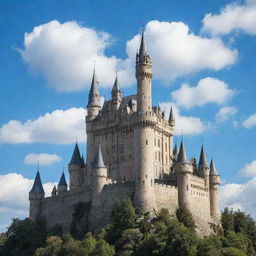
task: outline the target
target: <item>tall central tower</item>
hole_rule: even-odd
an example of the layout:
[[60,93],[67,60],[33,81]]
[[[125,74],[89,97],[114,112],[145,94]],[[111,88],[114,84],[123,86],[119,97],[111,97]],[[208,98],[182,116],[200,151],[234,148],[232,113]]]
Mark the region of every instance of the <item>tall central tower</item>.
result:
[[146,42],[144,36],[144,31],[143,31],[141,39],[141,43],[139,53],[137,53],[136,58],[136,68],[137,90],[137,111],[140,112],[144,113],[147,111],[151,111],[152,107],[151,90],[152,68],[151,60],[149,55],[148,55]]
[[151,122],[149,112],[152,112],[151,88],[152,70],[151,60],[148,54],[143,31],[141,39],[141,43],[139,52],[136,56],[136,68],[137,90],[137,118],[136,125],[134,129],[135,171],[136,175],[135,182],[136,185],[135,190],[135,205],[139,213],[153,212],[154,204],[154,172],[153,174],[154,166],[153,162],[154,156],[154,151],[152,150],[154,147],[154,131],[153,122]]

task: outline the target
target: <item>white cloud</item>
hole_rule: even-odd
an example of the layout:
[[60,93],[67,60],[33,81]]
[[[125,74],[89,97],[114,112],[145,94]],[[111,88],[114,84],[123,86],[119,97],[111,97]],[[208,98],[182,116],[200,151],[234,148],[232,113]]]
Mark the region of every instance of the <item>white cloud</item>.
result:
[[34,153],[26,155],[24,159],[24,163],[30,165],[38,165],[36,164],[40,163],[40,165],[50,165],[57,162],[61,161],[61,157],[55,154],[49,154],[45,153],[37,154]]
[[38,74],[42,74],[48,81],[49,86],[59,91],[77,91],[90,86],[94,61],[96,65],[97,76],[101,86],[112,86],[114,82],[115,72],[118,66],[120,70],[119,75],[123,85],[130,81],[129,76],[126,75],[122,68],[127,63],[113,56],[107,57],[105,53],[106,48],[110,45],[112,40],[110,35],[106,32],[98,31],[82,26],[74,21],[61,24],[56,19],[48,23],[34,27],[33,31],[29,33],[25,33],[24,40],[24,49],[19,50],[24,61],[28,66],[31,73]]
[[[28,217],[29,203],[28,196],[29,192],[32,187],[34,181],[28,179],[17,173],[11,173],[4,175],[0,175],[0,188],[1,186],[0,195],[0,203],[1,207],[0,208],[1,218],[0,225],[1,229],[0,232],[4,231],[4,227],[8,226],[12,218],[17,217],[23,218]],[[55,183],[47,183],[43,185],[45,190],[46,196],[49,196]]]
[[187,84],[183,84],[180,89],[172,92],[172,99],[176,102],[178,106],[182,106],[186,108],[190,108],[196,106],[202,106],[208,103],[212,103],[223,104],[234,95],[234,91],[228,88],[228,84],[222,81],[215,78],[209,77],[200,80],[196,86],[191,87]]
[[245,176],[252,177],[256,177],[256,160],[253,160],[253,161],[245,165],[239,172],[240,175]]
[[[237,112],[237,108],[235,107],[229,106],[225,106],[221,108],[216,115],[216,117],[217,121],[222,122],[226,121],[229,117],[235,115]],[[237,123],[234,123],[234,127],[238,126],[237,125]]]
[[169,116],[169,113],[172,105],[175,122],[175,134],[178,135],[195,135],[203,133],[203,132],[207,127],[207,125],[203,123],[201,119],[196,117],[188,116],[184,116],[180,114],[180,110],[178,108],[175,103],[168,102],[164,102],[159,104],[161,109],[165,111],[166,115]]
[[[81,25],[75,22],[66,22],[62,24],[55,20],[35,27],[31,33],[25,33],[24,42],[24,48],[19,50],[23,60],[28,66],[30,73],[43,75],[48,81],[49,86],[59,91],[77,91],[90,86],[94,60],[96,63],[96,71],[100,86],[109,87],[113,85],[115,74],[115,69],[119,69],[120,82],[122,86],[127,86],[135,81],[134,71],[135,65],[135,55],[140,43],[140,35],[134,36],[131,40],[127,41],[126,48],[128,58],[122,59],[112,56],[106,56],[105,51],[114,41],[108,33],[81,26]],[[154,78],[168,83],[177,77],[207,69],[219,70],[233,64],[236,60],[237,56],[237,51],[229,48],[218,38],[208,38],[199,36],[189,31],[189,27],[182,22],[162,22],[154,20],[147,23],[145,30],[149,50],[153,63]]]
[[228,34],[235,30],[241,30],[251,35],[256,35],[256,0],[247,0],[244,4],[240,4],[235,2],[224,7],[220,12],[220,14],[214,14],[210,13],[205,16],[203,20],[203,31],[207,31],[214,35],[224,34]]
[[249,129],[256,125],[256,113],[250,116],[244,121],[243,121],[242,125],[246,128]]
[[66,144],[75,142],[76,140],[79,142],[85,142],[86,138],[85,126],[85,122],[84,120],[86,112],[83,108],[71,108],[66,110],[56,110],[50,113],[47,113],[41,116],[34,120],[29,120],[23,123],[16,120],[12,120],[5,124],[0,128],[0,143],[27,143],[42,142],[56,144]]
[[256,217],[255,213],[256,211],[256,206],[255,197],[253,196],[256,192],[256,177],[254,177],[244,184],[237,184],[235,183],[231,184],[227,184],[220,187],[220,206],[222,210],[225,206],[226,207],[237,209],[250,213],[253,217]]
[[[155,20],[148,22],[145,28],[145,35],[147,40],[150,56],[152,57],[154,78],[160,80],[164,81],[167,83],[173,80],[177,77],[207,69],[215,70],[219,70],[232,64],[236,61],[237,55],[237,51],[231,49],[224,45],[220,39],[216,38],[207,38],[196,35],[190,31],[188,26],[182,22],[162,22]],[[139,45],[140,35],[136,35],[131,40],[127,42],[126,50],[130,60],[134,60],[134,57]]]

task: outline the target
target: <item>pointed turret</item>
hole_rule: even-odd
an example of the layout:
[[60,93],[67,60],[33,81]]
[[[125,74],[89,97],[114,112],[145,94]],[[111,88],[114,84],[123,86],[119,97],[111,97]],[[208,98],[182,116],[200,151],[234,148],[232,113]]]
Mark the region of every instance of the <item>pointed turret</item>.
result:
[[210,166],[210,176],[218,176],[219,175],[215,167],[214,161],[215,160],[211,159]]
[[51,195],[54,196],[58,195],[57,194],[57,190],[55,185],[54,185]]
[[117,74],[116,77],[112,90],[112,99],[113,103],[116,108],[117,109],[118,109],[121,103],[122,97],[122,95],[118,79],[118,78]]
[[97,78],[96,77],[95,70],[94,68],[93,75],[91,84],[90,93],[89,91],[88,106],[90,105],[99,106],[100,106],[100,98],[98,84]]
[[43,188],[40,175],[39,171],[37,171],[36,177],[32,188],[30,192],[31,193],[38,193],[43,194],[45,193]]
[[208,168],[208,165],[206,155],[204,151],[204,148],[202,144],[200,156],[199,165],[198,167],[201,168]]
[[71,160],[70,161],[69,165],[74,165],[83,166],[83,161],[80,154],[79,148],[77,143],[76,142],[75,146],[72,156]]
[[183,138],[180,145],[180,148],[178,156],[177,162],[182,163],[188,163],[187,157],[186,154],[185,145],[184,147]]
[[99,145],[99,148],[96,156],[94,160],[93,167],[96,168],[106,168],[105,164],[104,163],[101,150],[101,145]]
[[173,158],[176,162],[177,161],[179,152],[178,146],[177,141],[173,150]]
[[61,186],[59,185],[66,186],[67,186],[67,184],[64,172],[62,174],[58,185]]
[[96,117],[99,113],[101,107],[100,106],[100,100],[99,89],[97,80],[95,72],[95,68],[94,70],[91,85],[91,86],[88,99],[87,111],[87,115],[86,120],[91,121],[96,118]]
[[63,172],[60,179],[58,186],[58,193],[64,192],[67,191],[67,184],[65,176],[64,171]]
[[147,46],[144,35],[144,30],[143,30],[141,38],[141,43],[140,45],[139,54],[138,54],[140,59],[143,60],[143,57],[148,55]]
[[169,117],[169,122],[170,124],[174,124],[175,121],[173,113],[173,109],[171,106]]

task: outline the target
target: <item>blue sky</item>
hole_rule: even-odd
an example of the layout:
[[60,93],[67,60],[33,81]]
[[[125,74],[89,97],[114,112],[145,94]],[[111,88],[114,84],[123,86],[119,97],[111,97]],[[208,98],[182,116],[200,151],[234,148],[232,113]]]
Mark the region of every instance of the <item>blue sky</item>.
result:
[[37,158],[40,157],[40,165],[41,176],[48,192],[52,187],[52,183],[57,182],[64,165],[67,176],[67,165],[72,153],[75,141],[78,140],[81,151],[85,154],[86,134],[83,120],[94,62],[102,96],[108,99],[115,74],[115,69],[119,69],[119,80],[124,94],[128,95],[136,92],[134,73],[134,58],[139,42],[139,35],[144,23],[149,52],[152,58],[154,77],[152,89],[154,105],[160,105],[168,113],[171,103],[174,107],[177,125],[176,140],[180,142],[180,134],[184,134],[185,143],[189,157],[198,156],[203,140],[209,161],[212,154],[224,182],[221,189],[221,206],[228,205],[254,213],[255,201],[244,202],[248,195],[255,192],[256,160],[255,146],[256,112],[255,104],[256,34],[256,0],[238,1],[207,1],[203,0],[185,1],[160,1],[148,0],[130,1],[63,0],[59,1],[41,0],[8,1],[0,0],[0,76],[1,80],[0,102],[0,183],[2,190],[0,194],[0,231],[4,228],[14,216],[24,217],[28,214],[27,193],[35,175]]

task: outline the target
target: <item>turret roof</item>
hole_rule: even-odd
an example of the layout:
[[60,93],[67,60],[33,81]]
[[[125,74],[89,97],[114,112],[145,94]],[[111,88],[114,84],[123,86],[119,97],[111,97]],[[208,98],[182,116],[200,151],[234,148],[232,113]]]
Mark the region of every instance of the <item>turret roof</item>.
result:
[[30,192],[42,193],[43,194],[45,193],[43,188],[40,175],[39,171],[38,169],[36,176],[33,186]]
[[72,156],[71,160],[69,164],[72,165],[77,165],[82,166],[83,164],[83,163],[80,153],[79,148],[77,143],[76,142],[75,146]]
[[185,145],[184,147],[183,138],[180,145],[180,148],[178,156],[177,162],[182,163],[186,163],[188,162],[186,154]]
[[67,186],[67,184],[64,172],[62,174],[58,185],[61,186],[59,185],[63,186]]
[[143,30],[141,38],[141,42],[139,52],[139,57],[141,58],[146,55],[148,55],[147,51],[147,47],[146,42],[144,35],[144,30]]
[[203,168],[208,167],[207,159],[206,156],[203,145],[202,144],[201,150],[199,163],[199,167],[205,167]]
[[120,91],[120,87],[118,79],[118,78],[117,74],[115,80],[112,90],[112,92],[115,91]]
[[88,105],[100,105],[99,98],[99,92],[98,83],[95,72],[95,68],[94,70],[91,84],[91,86],[89,94]]
[[98,151],[96,156],[94,160],[93,167],[100,168],[105,168],[105,166],[102,155],[101,149],[101,145],[99,145]]
[[211,159],[210,166],[210,175],[212,176],[214,176],[217,175],[215,176],[219,175],[215,167],[214,161],[215,160]]
[[179,152],[177,142],[176,142],[173,152],[174,157],[175,156],[178,155]]
[[175,121],[174,118],[173,113],[173,109],[171,106],[169,117],[169,122]]

